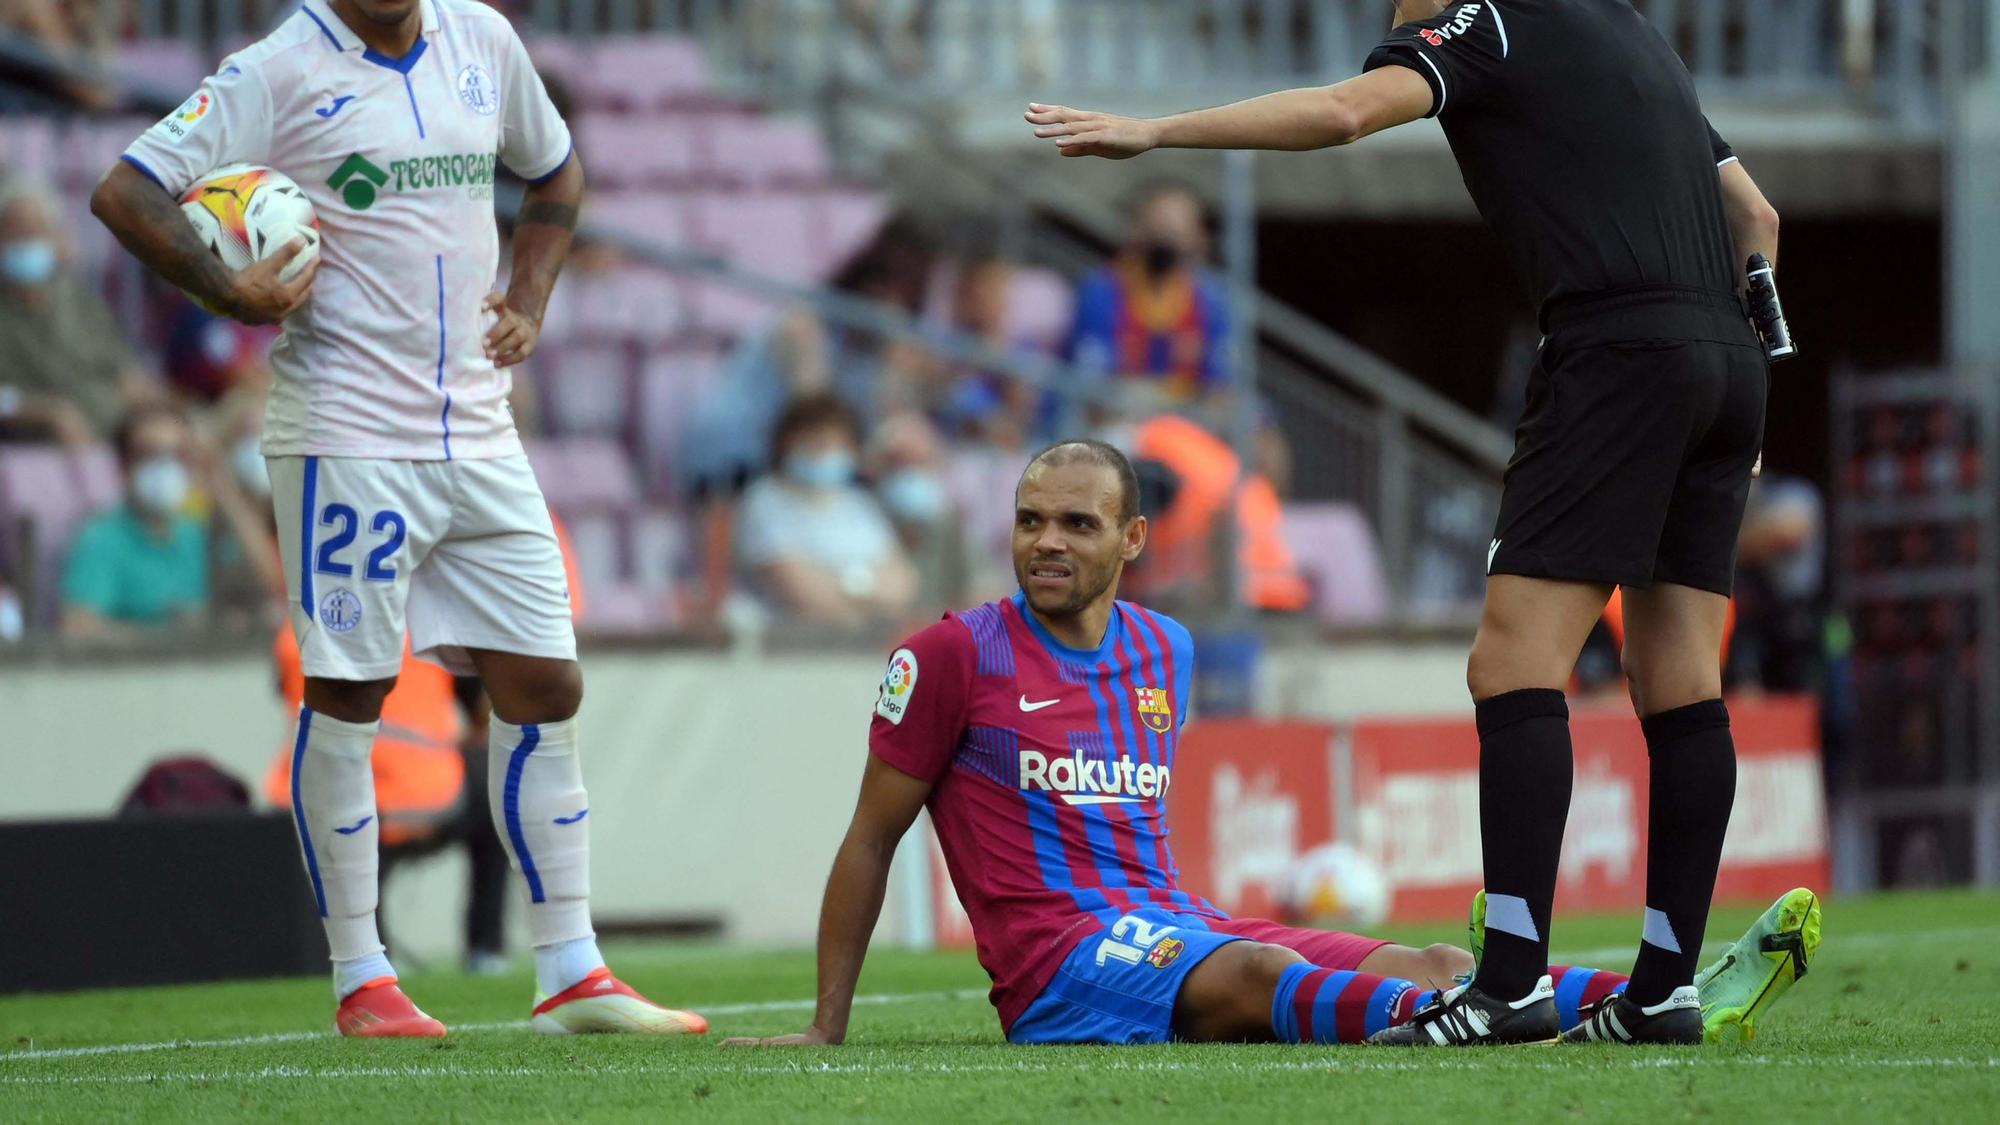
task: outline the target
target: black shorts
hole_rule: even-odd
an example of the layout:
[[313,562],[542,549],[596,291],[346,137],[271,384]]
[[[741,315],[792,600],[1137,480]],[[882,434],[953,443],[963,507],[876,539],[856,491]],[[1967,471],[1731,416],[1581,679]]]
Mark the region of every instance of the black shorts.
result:
[[1536,360],[1513,457],[1508,467],[1488,573],[1595,582],[1645,588],[1658,581],[1729,595],[1731,591],[1737,542],[1752,474],[1763,440],[1769,367],[1761,344],[1734,296],[1699,290],[1650,290],[1606,298],[1556,312]]

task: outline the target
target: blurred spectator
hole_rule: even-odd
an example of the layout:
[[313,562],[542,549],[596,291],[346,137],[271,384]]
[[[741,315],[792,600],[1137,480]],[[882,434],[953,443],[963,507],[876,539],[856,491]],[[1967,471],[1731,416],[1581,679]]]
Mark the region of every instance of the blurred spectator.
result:
[[105,0],[0,0],[0,27],[28,38],[66,65],[96,69],[99,73],[55,80],[47,85],[47,93],[90,110],[109,110],[117,104],[119,91],[101,75],[108,75],[116,60],[116,30],[113,19],[115,5]]
[[[905,394],[929,361],[912,344],[885,342],[874,335],[826,323],[810,309],[792,311],[764,333],[745,339],[727,365],[716,389],[693,410],[682,443],[684,462],[682,477],[700,494],[729,496],[772,465],[771,432],[787,403],[798,397],[832,392],[864,416],[875,417],[888,407],[909,402]],[[887,305],[912,316],[921,309],[935,259],[930,240],[908,222],[891,221],[839,271],[830,285],[836,292]]]
[[1142,191],[1134,204],[1127,244],[1112,262],[1085,277],[1079,284],[1070,353],[1075,365],[1103,374],[1156,381],[1174,402],[1183,404],[1220,397],[1230,382],[1228,297],[1224,283],[1207,269],[1208,241],[1200,201],[1191,190],[1175,184],[1157,184]]
[[164,351],[164,367],[168,384],[192,404],[213,404],[240,390],[255,396],[260,406],[269,381],[268,355],[279,331],[274,327],[251,327],[208,312],[185,298],[177,296],[170,312]]
[[67,637],[120,637],[135,628],[202,623],[210,606],[210,527],[188,509],[198,481],[203,486],[236,547],[268,568],[267,582],[276,582],[275,544],[218,459],[199,451],[185,419],[171,407],[154,405],[137,408],[119,425],[116,441],[125,487],[125,499],[87,522],[71,546],[62,582],[62,630]]
[[1309,608],[1312,593],[1284,536],[1282,506],[1276,489],[1263,473],[1244,475],[1241,461],[1227,443],[1188,418],[1165,413],[1139,425],[1127,446],[1153,499],[1146,510],[1151,524],[1147,550],[1133,571],[1137,596],[1165,605],[1210,606],[1229,602],[1216,564],[1227,544],[1224,516],[1233,511],[1242,603],[1259,609],[1290,612]]
[[853,625],[891,618],[911,608],[918,591],[918,578],[892,527],[873,497],[854,483],[861,440],[858,416],[837,397],[825,394],[802,397],[787,407],[776,425],[772,443],[778,469],[746,490],[736,522],[738,560],[756,592],[784,616],[814,623]]
[[943,606],[960,603],[966,591],[969,565],[967,543],[960,517],[953,509],[945,480],[946,448],[937,431],[915,412],[902,412],[882,421],[868,442],[868,469],[877,496],[917,570],[919,581],[918,605]]
[[1754,484],[1740,539],[1736,592],[1739,624],[1731,655],[1729,680],[1732,686],[1756,685],[1773,692],[1806,692],[1820,687],[1827,608],[1823,595],[1825,555],[1824,508],[1818,489],[1803,479],[1767,475]]
[[115,316],[99,294],[67,268],[59,238],[60,223],[53,195],[45,187],[17,182],[0,189],[0,357],[0,435],[22,438],[53,438],[73,446],[108,437],[128,407],[159,397],[157,387],[139,368]]
[[[1024,454],[1027,446],[1054,431],[1059,404],[1055,396],[1012,376],[939,360],[924,407],[951,437],[980,440]],[[1032,342],[1010,335],[1016,266],[1001,258],[982,258],[962,263],[951,278],[949,304],[944,321],[947,329],[973,338],[998,354],[1037,359],[1042,352]]]

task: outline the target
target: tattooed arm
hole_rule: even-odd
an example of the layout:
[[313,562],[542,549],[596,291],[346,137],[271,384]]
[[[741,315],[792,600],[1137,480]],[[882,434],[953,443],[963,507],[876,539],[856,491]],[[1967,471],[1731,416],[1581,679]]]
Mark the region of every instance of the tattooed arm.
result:
[[486,336],[486,352],[501,368],[522,362],[534,353],[547,303],[569,250],[584,191],[584,176],[579,159],[573,154],[553,175],[527,189],[517,218],[512,249],[512,270],[507,295],[493,294],[486,298],[486,308],[497,313],[499,319]]
[[91,211],[137,259],[164,279],[237,320],[250,324],[278,323],[306,302],[319,263],[316,257],[291,280],[280,280],[280,275],[292,258],[304,248],[304,240],[296,240],[285,250],[233,272],[201,242],[171,196],[126,161],[119,160],[101,180],[91,196]]

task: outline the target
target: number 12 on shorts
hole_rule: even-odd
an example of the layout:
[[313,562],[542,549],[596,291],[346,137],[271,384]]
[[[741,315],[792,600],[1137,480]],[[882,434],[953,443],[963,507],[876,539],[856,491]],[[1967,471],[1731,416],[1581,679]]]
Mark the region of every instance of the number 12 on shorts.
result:
[[1133,965],[1141,964],[1152,949],[1178,929],[1173,926],[1156,926],[1134,915],[1125,915],[1110,928],[1108,935],[1100,941],[1096,955],[1096,964],[1101,967],[1114,960]]
[[[319,513],[318,524],[323,527],[338,527],[337,531],[322,541],[315,556],[315,573],[339,577],[352,577],[354,564],[342,561],[340,556],[353,544],[362,521],[354,507],[336,502],[326,504]],[[366,556],[363,578],[372,581],[395,581],[398,572],[388,563],[405,542],[406,522],[402,513],[385,509],[375,513],[367,526],[381,540]]]

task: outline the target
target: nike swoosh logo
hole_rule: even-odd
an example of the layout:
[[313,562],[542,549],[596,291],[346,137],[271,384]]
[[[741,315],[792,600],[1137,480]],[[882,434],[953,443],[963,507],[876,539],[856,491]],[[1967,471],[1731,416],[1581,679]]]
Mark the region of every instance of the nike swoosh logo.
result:
[[1022,712],[1034,712],[1059,703],[1059,699],[1035,702],[1030,702],[1024,694],[1019,697],[1019,707]]
[[589,811],[587,807],[573,815],[568,817],[559,817],[553,818],[555,824],[562,825],[572,825],[582,820],[587,816]]
[[345,105],[356,98],[353,96],[340,96],[335,98],[331,107],[315,109],[315,114],[323,118],[330,118],[338,114]]
[[353,825],[344,827],[336,827],[335,831],[342,835],[351,835],[360,831],[374,819],[372,815],[362,818]]

